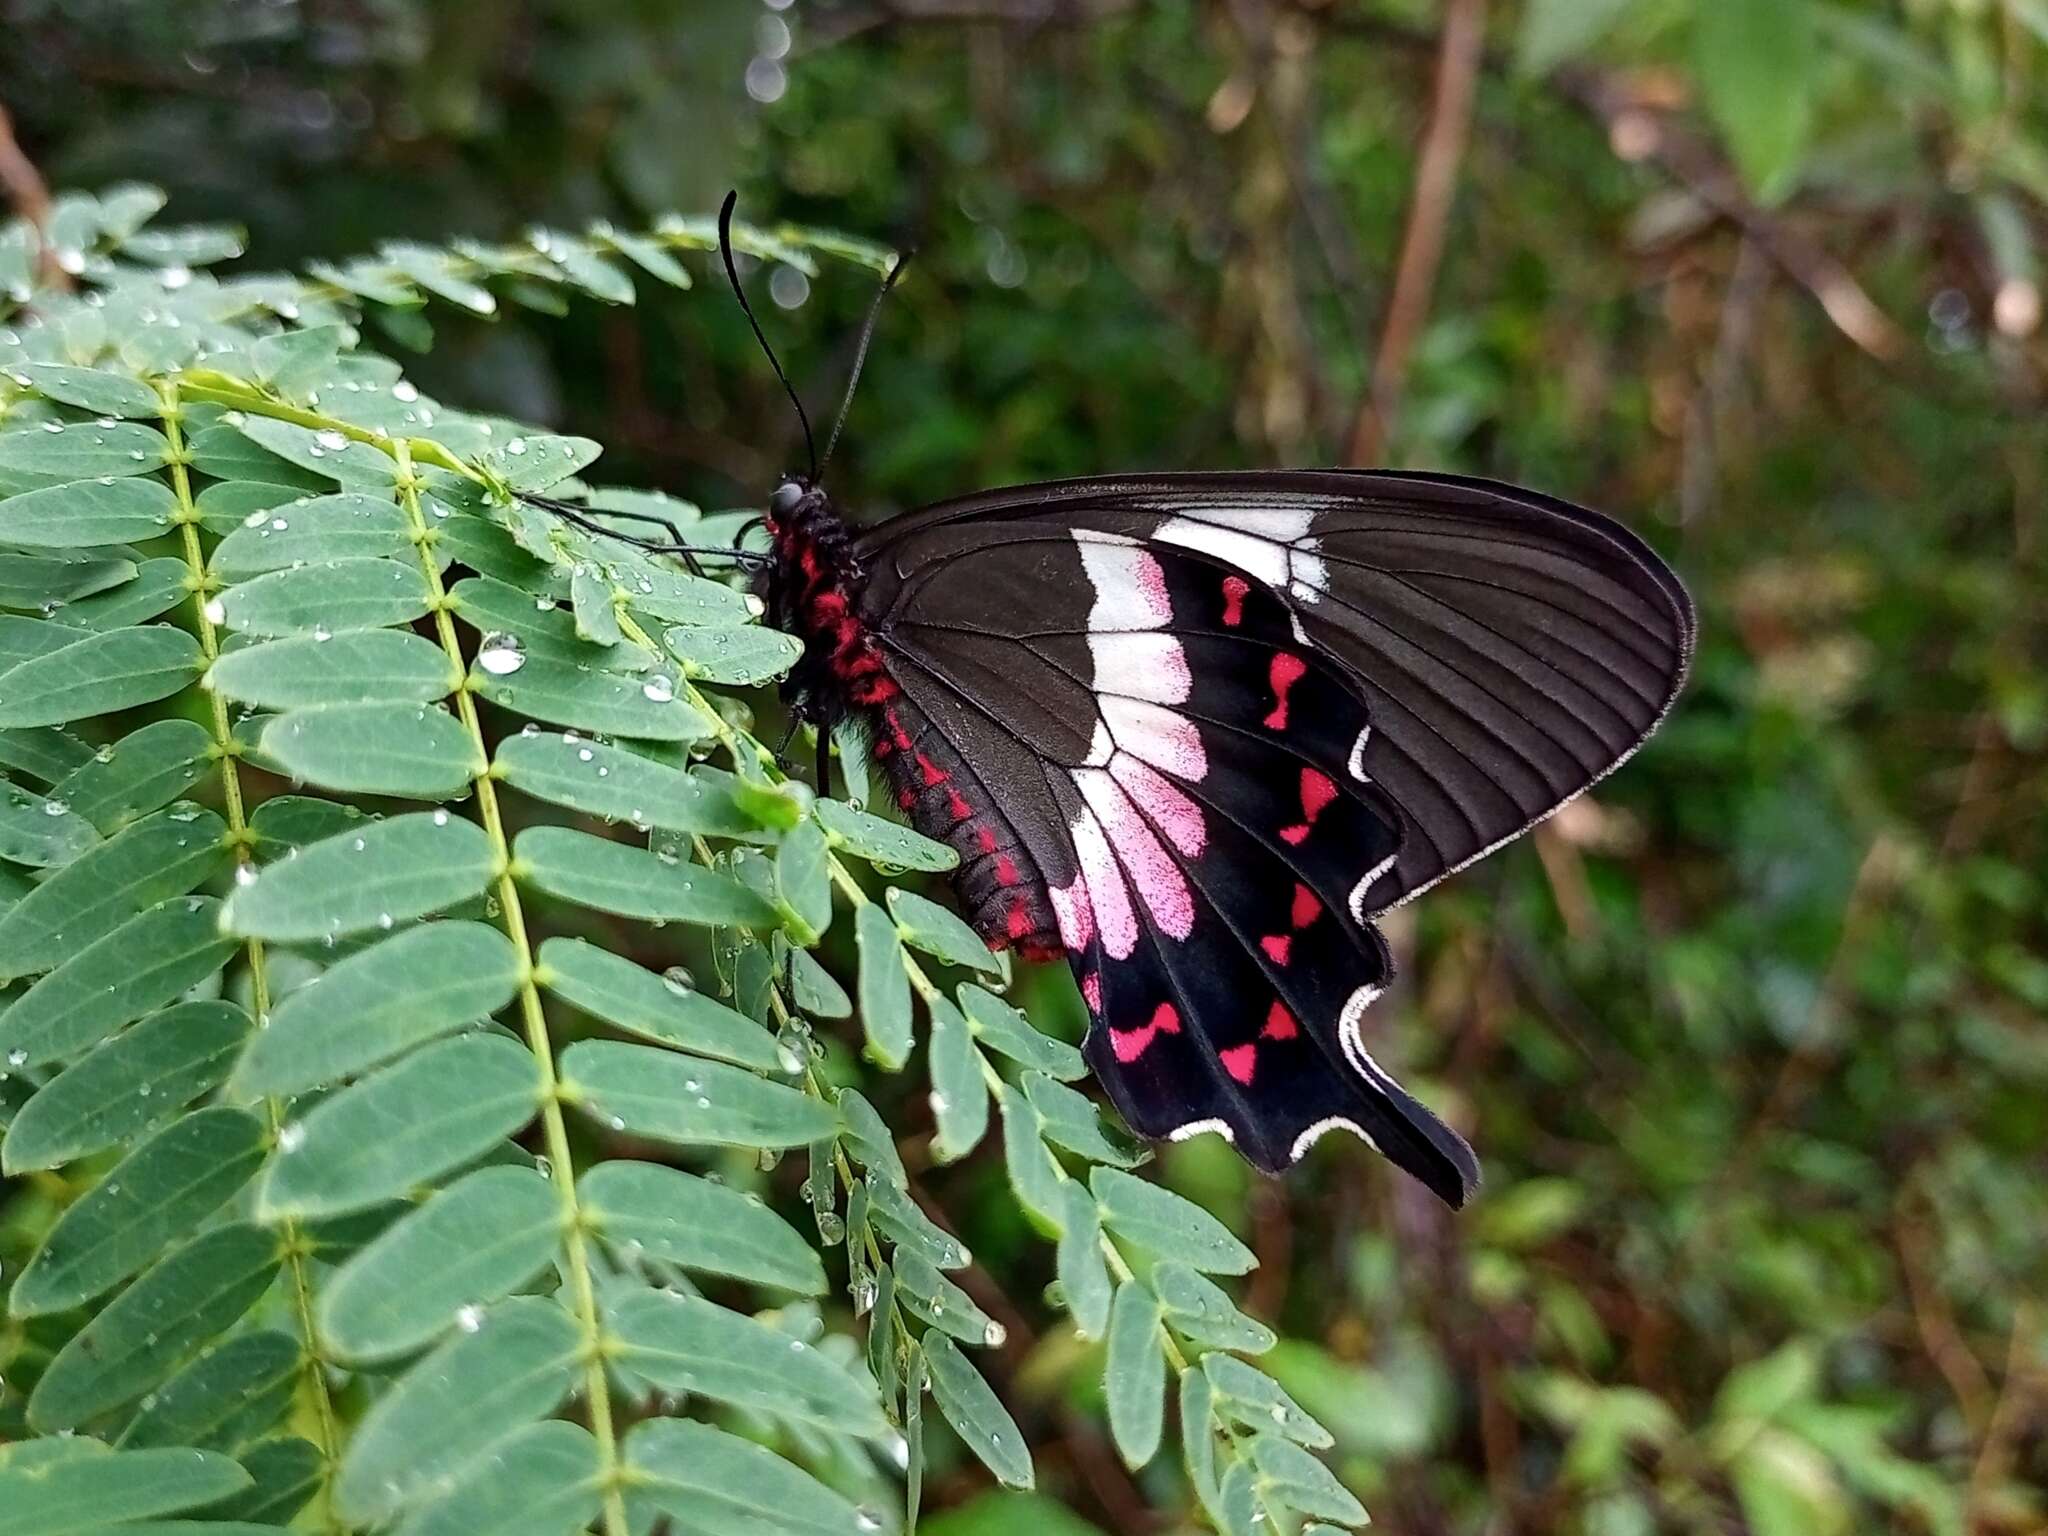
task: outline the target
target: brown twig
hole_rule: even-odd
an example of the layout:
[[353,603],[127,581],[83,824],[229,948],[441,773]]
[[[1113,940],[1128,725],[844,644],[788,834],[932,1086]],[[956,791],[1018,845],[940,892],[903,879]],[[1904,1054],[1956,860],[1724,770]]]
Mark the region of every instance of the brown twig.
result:
[[1427,316],[1443,252],[1449,216],[1470,127],[1477,80],[1484,57],[1485,0],[1448,0],[1440,42],[1430,117],[1421,149],[1401,249],[1368,391],[1358,411],[1350,438],[1348,463],[1369,464],[1381,455],[1404,389],[1411,353]]
[[[1618,155],[1651,164],[1728,221],[1738,225],[1785,275],[1808,291],[1836,327],[1853,343],[1879,360],[1898,364],[1909,355],[1908,337],[1877,306],[1847,267],[1784,217],[1756,205],[1709,142],[1669,114],[1648,106],[1621,76],[1580,64],[1556,68],[1544,81],[1552,90],[1603,125]],[[1421,29],[1375,16],[1335,15],[1325,24],[1352,35],[1417,52],[1440,51],[1444,39]],[[1506,58],[1483,50],[1479,64],[1490,74],[1506,74]]]
[[2003,1380],[1968,1481],[1963,1514],[1963,1529],[1977,1531],[1984,1507],[2009,1469],[2014,1443],[2024,1431],[2034,1411],[2042,1382],[2034,1366],[2039,1318],[2034,1303],[2024,1301],[2016,1307]]
[[1902,1187],[1895,1207],[1894,1238],[1913,1318],[1925,1352],[1948,1383],[1970,1432],[1988,1439],[1995,1398],[1986,1371],[1961,1334],[1952,1311],[1933,1276],[1933,1238],[1914,1209],[1920,1198],[1915,1183],[1909,1179]]
[[4,106],[0,106],[0,187],[28,226],[35,241],[37,263],[43,283],[57,287],[70,287],[70,278],[58,264],[44,237],[51,210],[51,200],[47,185],[36,166],[22,149],[14,133],[12,120]]

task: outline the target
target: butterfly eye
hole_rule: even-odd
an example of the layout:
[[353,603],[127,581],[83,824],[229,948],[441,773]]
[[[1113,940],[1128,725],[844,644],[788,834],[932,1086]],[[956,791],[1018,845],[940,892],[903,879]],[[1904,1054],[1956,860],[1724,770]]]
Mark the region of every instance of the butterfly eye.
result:
[[802,484],[794,480],[785,480],[774,491],[769,500],[769,512],[777,516],[785,516],[795,510],[802,500],[805,493]]

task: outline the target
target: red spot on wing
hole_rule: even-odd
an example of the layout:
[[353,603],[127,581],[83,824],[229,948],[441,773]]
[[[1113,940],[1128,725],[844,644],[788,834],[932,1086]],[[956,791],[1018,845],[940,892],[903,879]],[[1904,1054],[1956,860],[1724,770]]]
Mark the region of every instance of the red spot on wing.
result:
[[1329,777],[1312,768],[1303,768],[1301,778],[1301,795],[1306,819],[1312,823],[1320,813],[1337,796],[1337,787]]
[[1285,966],[1289,962],[1291,946],[1291,937],[1284,935],[1269,935],[1260,940],[1261,946],[1267,955],[1276,965]]
[[996,848],[996,839],[994,831],[990,826],[984,824],[977,827],[976,831],[977,839],[983,853],[993,853]]
[[1320,913],[1322,908],[1317,896],[1305,885],[1297,882],[1291,906],[1291,923],[1297,929],[1306,928]]
[[1118,1061],[1127,1064],[1138,1059],[1150,1045],[1157,1034],[1177,1034],[1180,1029],[1178,1013],[1170,1003],[1161,1003],[1155,1010],[1151,1020],[1135,1029],[1121,1031],[1111,1028],[1110,1033],[1112,1047]]
[[1241,577],[1234,575],[1226,575],[1221,582],[1225,605],[1222,622],[1227,626],[1235,627],[1241,624],[1243,615],[1242,610],[1243,601],[1249,590],[1249,583]]
[[1301,795],[1304,817],[1304,822],[1283,827],[1278,834],[1288,843],[1297,845],[1306,840],[1313,824],[1322,811],[1337,797],[1337,787],[1329,777],[1312,768],[1304,768],[1301,773]]
[[1242,1084],[1249,1085],[1252,1081],[1256,1063],[1256,1046],[1250,1043],[1220,1051],[1219,1058],[1232,1077]]
[[996,859],[994,872],[998,883],[1008,885],[1017,883],[1020,877],[1013,859],[1007,854],[1000,854]]
[[1101,995],[1101,979],[1099,975],[1092,973],[1082,979],[1080,989],[1086,1005],[1092,1013],[1100,1014],[1102,1008]]
[[1297,1037],[1298,1027],[1292,1015],[1277,999],[1271,1005],[1266,1021],[1261,1032],[1263,1038],[1275,1040],[1287,1040]]
[[957,789],[948,789],[948,806],[949,812],[955,821],[966,820],[971,814],[971,807]]
[[934,786],[946,782],[949,777],[948,773],[923,753],[919,753],[915,759],[922,774],[924,782],[927,786]]
[[1288,714],[1288,692],[1307,671],[1306,663],[1292,653],[1278,652],[1272,656],[1269,667],[1269,679],[1276,700],[1274,709],[1265,717],[1264,724],[1270,729],[1277,731],[1286,729]]

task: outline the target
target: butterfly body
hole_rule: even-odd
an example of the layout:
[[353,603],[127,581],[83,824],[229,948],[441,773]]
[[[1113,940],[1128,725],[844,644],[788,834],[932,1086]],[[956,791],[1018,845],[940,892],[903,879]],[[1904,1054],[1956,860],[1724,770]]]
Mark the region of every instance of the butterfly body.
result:
[[825,727],[855,716],[912,825],[960,851],[955,883],[973,926],[994,946],[1070,962],[1093,1020],[1085,1052],[1115,1104],[1141,1135],[1223,1134],[1260,1168],[1284,1169],[1330,1128],[1353,1130],[1455,1205],[1478,1180],[1465,1142],[1395,1083],[1367,1049],[1367,1014],[1393,969],[1372,917],[1509,839],[1602,776],[1638,746],[1675,696],[1691,651],[1692,610],[1675,578],[1635,536],[1599,515],[1511,487],[1445,477],[1340,472],[1110,477],[986,492],[852,531],[816,486],[789,481],[769,503],[768,612],[806,647],[785,688],[797,713]]

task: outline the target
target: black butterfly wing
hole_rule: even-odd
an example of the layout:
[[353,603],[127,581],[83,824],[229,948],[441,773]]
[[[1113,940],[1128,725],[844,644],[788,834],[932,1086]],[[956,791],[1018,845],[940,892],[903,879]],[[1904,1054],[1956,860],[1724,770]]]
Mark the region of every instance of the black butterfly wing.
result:
[[[1070,956],[1095,1023],[1086,1048],[1099,1078],[1134,1129],[1155,1137],[1221,1130],[1257,1165],[1277,1171],[1333,1126],[1356,1130],[1455,1205],[1478,1177],[1469,1149],[1380,1069],[1363,1044],[1364,1013],[1390,975],[1385,946],[1355,911],[1398,854],[1398,815],[1380,792],[1351,773],[1347,757],[1366,722],[1366,705],[1347,670],[1298,636],[1281,596],[1203,552],[1039,519],[1011,518],[999,526],[938,523],[884,548],[869,566],[862,613],[905,697],[886,721],[914,819],[963,848],[963,890],[983,932],[1012,939],[1051,925]],[[1029,897],[1008,896],[987,873],[1002,859]]]
[[1028,518],[1175,545],[1233,565],[1286,595],[1305,636],[1351,672],[1367,708],[1354,764],[1393,804],[1403,833],[1397,863],[1368,893],[1366,912],[1396,905],[1524,831],[1622,763],[1654,729],[1681,687],[1694,644],[1694,611],[1679,581],[1633,532],[1594,512],[1500,483],[1448,476],[1378,472],[1294,471],[1103,478],[1014,488],[936,505],[874,529],[856,546],[869,564],[902,563],[944,530]]

